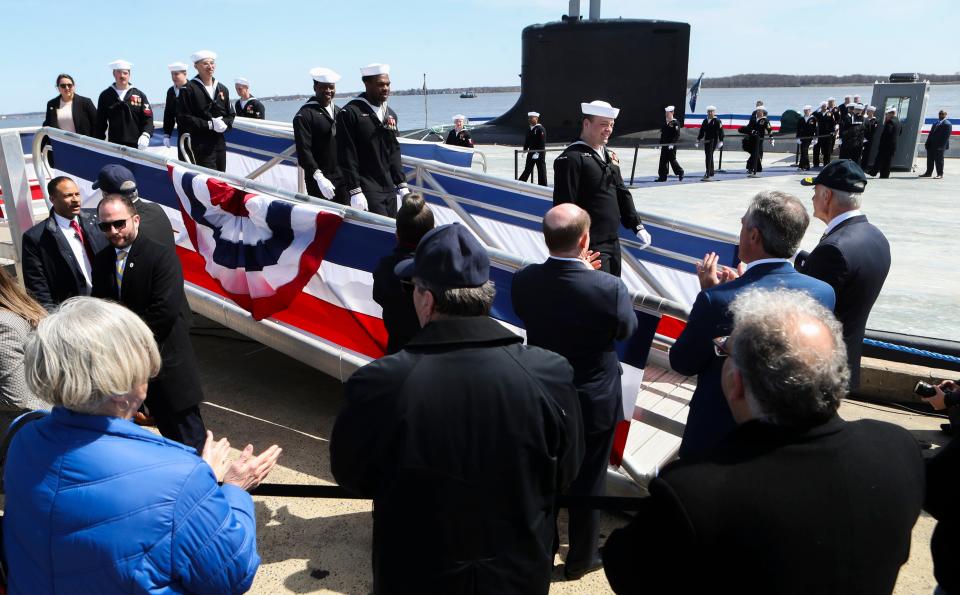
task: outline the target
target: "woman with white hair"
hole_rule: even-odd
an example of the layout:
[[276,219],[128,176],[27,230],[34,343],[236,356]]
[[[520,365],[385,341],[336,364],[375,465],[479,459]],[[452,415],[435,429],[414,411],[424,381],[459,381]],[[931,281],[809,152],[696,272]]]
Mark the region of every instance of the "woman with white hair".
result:
[[6,500],[3,529],[10,593],[86,592],[91,593],[240,593],[249,589],[260,562],[256,549],[254,508],[248,490],[258,485],[274,466],[281,450],[275,445],[255,457],[249,444],[236,462],[226,464],[229,445],[224,438],[215,443],[209,431],[201,459],[191,449],[150,432],[129,421],[145,398],[148,380],[158,372],[161,361],[152,333],[137,315],[117,304],[84,296],[66,300],[59,310],[42,320],[25,346],[26,383],[36,395],[54,405],[50,416],[27,424],[13,436],[4,473]]

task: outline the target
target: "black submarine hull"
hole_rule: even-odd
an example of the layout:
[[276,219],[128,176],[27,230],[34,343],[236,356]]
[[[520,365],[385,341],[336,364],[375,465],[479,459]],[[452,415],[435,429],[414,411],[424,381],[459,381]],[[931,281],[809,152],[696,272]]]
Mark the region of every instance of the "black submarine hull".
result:
[[614,132],[615,137],[656,129],[662,125],[664,106],[675,105],[677,119],[683,120],[686,92],[690,29],[689,23],[632,19],[600,19],[596,21],[568,19],[560,22],[530,25],[522,33],[521,96],[510,110],[486,124],[470,130],[475,140],[482,143],[521,144],[528,127],[527,112],[539,112],[551,143],[568,142],[578,138],[581,119],[580,103],[601,99],[621,109]]

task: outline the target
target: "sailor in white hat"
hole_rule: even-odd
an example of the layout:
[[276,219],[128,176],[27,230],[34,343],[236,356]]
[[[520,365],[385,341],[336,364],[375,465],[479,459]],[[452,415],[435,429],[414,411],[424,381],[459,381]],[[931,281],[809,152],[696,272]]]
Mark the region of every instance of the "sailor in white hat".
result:
[[97,115],[94,136],[118,144],[133,148],[146,149],[154,130],[152,110],[146,95],[141,91],[130,84],[131,69],[133,64],[125,60],[119,59],[107,64],[113,73],[114,82],[99,95],[97,106]]
[[180,112],[177,117],[178,127],[181,134],[190,133],[190,142],[187,157],[196,164],[220,171],[226,171],[226,144],[224,135],[232,126],[235,115],[228,88],[214,78],[217,55],[209,50],[199,50],[190,56],[198,74],[181,89],[179,101]]
[[339,74],[329,68],[317,67],[308,71],[312,81],[313,95],[299,110],[293,120],[293,128],[299,164],[303,170],[307,193],[312,196],[332,200],[345,205],[350,203],[349,194],[343,180],[337,154],[336,121],[341,109],[334,104],[337,83],[341,78]]
[[859,164],[861,160],[864,141],[864,134],[863,119],[861,115],[862,106],[852,102],[846,105],[846,112],[841,122],[840,129],[840,133],[838,145],[840,147],[839,154],[840,159],[849,159]]
[[545,128],[540,121],[540,112],[530,111],[527,115],[529,127],[525,137],[523,148],[526,153],[524,169],[521,173],[519,180],[525,182],[532,176],[534,168],[536,168],[538,184],[542,186],[547,186],[546,164],[545,145],[546,133]]
[[657,182],[665,182],[668,178],[669,171],[668,167],[672,167],[674,174],[678,176],[678,180],[682,181],[685,172],[676,159],[676,151],[675,144],[679,141],[680,135],[680,123],[674,116],[675,106],[669,105],[664,108],[665,116],[665,124],[662,126],[659,141],[661,151],[658,169],[658,175]]
[[235,79],[235,89],[239,97],[234,106],[237,117],[244,117],[254,119],[265,119],[265,108],[263,104],[250,93],[250,83],[248,79],[244,77],[239,77]]
[[347,103],[337,117],[337,139],[339,162],[352,207],[391,217],[395,217],[404,196],[410,192],[402,169],[399,144],[397,140],[398,122],[397,113],[386,104],[390,94],[390,65],[374,62],[360,69],[365,91]]
[[469,132],[465,127],[467,119],[465,115],[461,114],[457,114],[452,117],[454,126],[450,131],[446,139],[445,144],[467,148],[472,148],[474,144]]
[[810,168],[810,162],[809,149],[811,144],[816,145],[817,125],[817,118],[812,114],[812,105],[805,105],[802,109],[803,113],[797,126],[796,139],[796,144],[799,145],[799,159],[798,168],[803,171],[808,171]]
[[723,146],[723,142],[724,134],[722,122],[716,116],[717,107],[710,105],[706,107],[707,114],[707,118],[702,121],[698,134],[696,146],[702,141],[704,146],[705,158],[705,172],[702,181],[712,181],[715,174],[714,161],[714,151]]
[[[177,103],[181,88],[187,83],[187,64],[182,62],[177,61],[167,65],[173,85],[167,89],[164,109],[163,128],[163,141],[164,147],[169,148],[171,144],[171,136],[176,125]],[[178,158],[183,160],[183,155],[178,152]]]
[[836,135],[836,131],[838,127],[838,115],[833,104],[835,100],[831,97],[826,100],[821,102],[819,111],[815,113],[818,125],[817,132],[817,143],[815,143],[814,156],[814,167],[819,167],[821,164],[825,166],[831,161]]
[[[553,205],[572,202],[588,212],[591,218],[589,250],[600,253],[601,270],[617,276],[621,274],[621,257],[618,230],[621,225],[636,234],[639,248],[650,246],[651,237],[638,217],[632,197],[623,180],[617,155],[606,147],[620,110],[601,100],[596,100],[581,104],[582,128],[579,140],[566,147],[554,162],[554,184]],[[591,552],[580,553],[589,557]]]
[[883,122],[878,145],[876,158],[872,169],[868,172],[871,176],[879,174],[880,179],[889,178],[892,165],[892,161],[895,155],[901,130],[901,125],[897,115],[896,107],[890,106],[885,109]]
[[865,172],[869,171],[868,163],[870,156],[871,147],[874,141],[875,132],[879,124],[876,114],[876,106],[868,105],[865,109],[862,119],[863,123],[863,145],[861,153],[861,158],[859,163]]
[[[754,112],[756,117],[751,124],[748,124],[748,144],[750,157],[747,162],[747,173],[748,177],[758,177],[762,170],[762,165],[763,149],[765,138],[771,136],[772,132],[768,117],[768,113],[767,108],[763,105],[759,105]],[[771,137],[771,146],[775,142]]]
[[748,122],[747,127],[751,127],[756,120],[758,116],[758,112],[760,108],[764,107],[764,102],[761,98],[755,101],[755,108],[751,115],[751,116]]

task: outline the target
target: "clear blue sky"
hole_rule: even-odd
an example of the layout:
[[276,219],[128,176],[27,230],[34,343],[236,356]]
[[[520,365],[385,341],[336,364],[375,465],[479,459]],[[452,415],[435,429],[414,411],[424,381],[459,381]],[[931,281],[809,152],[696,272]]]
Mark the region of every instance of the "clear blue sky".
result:
[[[360,89],[358,66],[373,62],[390,62],[395,89],[418,87],[425,72],[431,87],[517,85],[520,66],[520,33],[525,25],[559,20],[569,6],[567,0],[323,0],[311,2],[284,0],[170,0],[110,2],[98,1],[4,0],[0,7],[3,19],[0,100],[0,113],[42,111],[46,101],[55,95],[55,74],[65,71],[76,78],[80,94],[95,98],[113,79],[106,65],[119,56],[134,63],[132,82],[160,103],[169,84],[166,64],[176,60],[188,62],[189,53],[205,47],[219,53],[217,77],[230,84],[236,75],[250,78],[255,96],[309,92],[308,68],[327,65],[344,75],[340,91]],[[688,22],[692,24],[689,75],[719,76],[750,72],[798,74],[838,74],[919,71],[946,74],[960,72],[960,9],[953,0],[842,2],[834,0],[775,1],[693,0],[650,2],[635,0],[604,0],[602,17],[651,18]],[[589,0],[583,0],[581,14],[588,14]]]

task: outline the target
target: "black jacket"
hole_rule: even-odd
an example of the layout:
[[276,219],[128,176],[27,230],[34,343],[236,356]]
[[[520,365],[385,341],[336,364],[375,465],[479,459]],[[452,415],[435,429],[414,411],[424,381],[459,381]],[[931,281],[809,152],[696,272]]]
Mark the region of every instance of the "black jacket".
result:
[[[818,127],[818,136],[832,135],[834,133],[837,122],[834,112],[828,110],[826,111],[819,111],[814,113],[814,115],[817,119]],[[821,140],[825,140],[822,137]]]
[[633,232],[640,224],[632,196],[623,181],[615,153],[603,148],[607,160],[603,162],[594,150],[580,141],[568,146],[554,162],[555,179],[553,197],[553,205],[572,202],[587,211],[591,218],[590,236],[592,245],[617,239],[620,224]]
[[312,97],[300,109],[295,116],[292,123],[299,165],[303,170],[306,178],[310,180],[318,169],[332,182],[336,185],[341,184],[342,176],[337,157],[337,133],[336,118],[342,109],[334,105],[334,114],[332,118],[316,97]]
[[811,137],[817,136],[817,118],[812,114],[809,116],[800,118],[797,129],[796,136],[798,138],[804,138],[808,140],[813,140]]
[[559,355],[523,344],[521,339],[487,316],[432,321],[399,353],[379,359],[356,371],[345,385],[345,407],[336,420],[330,443],[331,470],[338,483],[352,492],[374,499],[373,559],[376,593],[475,594],[547,594],[550,585],[555,528],[554,501],[577,474],[583,454],[582,422],[570,365]]
[[699,141],[704,140],[712,142],[722,142],[724,138],[724,134],[723,125],[719,118],[710,119],[704,119],[699,130],[697,140]]
[[926,149],[949,150],[949,143],[952,132],[952,125],[949,119],[945,119],[933,124],[924,145]]
[[362,95],[352,100],[337,114],[337,136],[338,162],[347,190],[352,191],[359,187],[365,192],[369,191],[384,193],[394,192],[397,186],[406,182],[402,169],[400,148],[397,138],[397,116],[393,109],[388,107],[385,122],[381,122],[369,105],[361,99]]
[[[71,110],[74,127],[77,133],[88,136],[95,136],[97,120],[97,111],[91,99],[79,95],[75,95],[72,104]],[[57,116],[57,111],[60,106],[60,97],[58,96],[48,101],[46,107],[45,118],[42,125],[56,128],[60,128]]]
[[603,549],[604,569],[616,593],[724,593],[776,595],[871,595],[892,593],[900,568],[909,557],[912,530],[924,498],[924,469],[918,446],[909,432],[891,424],[869,420],[847,423],[837,417],[806,430],[791,430],[755,420],[739,426],[710,458],[672,463],[649,485],[650,496],[629,527],[612,532]]
[[878,126],[878,120],[874,115],[869,117],[864,117],[863,124],[863,129],[865,145],[869,146],[874,140],[875,132]]
[[445,144],[468,148],[472,148],[474,144],[469,132],[465,128],[458,132],[454,129],[451,129],[446,139]]
[[843,332],[851,374],[851,390],[859,386],[860,363],[867,320],[870,312],[882,288],[891,265],[891,259],[889,243],[882,232],[868,221],[865,215],[859,215],[842,222],[823,238],[809,255],[801,251],[797,258],[797,267],[800,272],[824,281],[833,287],[836,295],[835,314],[843,326]]
[[626,339],[634,333],[638,325],[629,291],[621,279],[607,273],[586,268],[584,263],[551,258],[541,264],[530,264],[514,275],[511,291],[513,307],[527,331],[527,343],[563,355],[574,368],[574,382],[577,387],[583,414],[584,432],[588,435],[610,430],[623,416],[622,407],[621,370],[614,343]]
[[152,135],[154,130],[153,113],[146,95],[135,87],[130,87],[122,102],[112,84],[99,95],[96,111],[97,115],[94,136],[99,139],[128,146],[135,147],[142,134]]
[[882,123],[882,128],[878,145],[878,154],[892,156],[896,151],[898,140],[901,133],[901,125],[898,118],[895,116],[888,121]]
[[169,137],[173,133],[176,123],[178,100],[178,94],[175,86],[170,86],[167,91],[165,101],[163,123],[163,134]]
[[669,122],[666,122],[661,128],[659,140],[659,144],[674,144],[679,140],[680,134],[680,125],[677,119],[673,119]]
[[[70,297],[89,294],[89,289],[81,267],[67,241],[61,232],[52,211],[47,219],[36,224],[22,235],[22,268],[25,287],[33,298],[49,310],[53,308]],[[80,213],[79,222],[85,238],[94,254],[108,244],[103,233],[95,226],[95,214]]]
[[166,403],[176,412],[201,403],[203,397],[197,365],[189,335],[190,312],[184,290],[184,283],[181,266],[176,253],[146,237],[139,236],[129,248],[121,289],[118,296],[115,271],[116,249],[109,244],[94,257],[92,296],[118,301],[138,315],[150,328],[159,347],[162,363],[159,375],[149,382],[146,404],[150,407],[151,402],[158,400]]
[[954,438],[950,443],[927,461],[926,488],[926,501],[924,507],[938,522],[934,530],[930,545],[934,564],[934,574],[938,584],[949,593],[960,592],[960,567],[956,564],[960,553],[960,518],[958,504],[960,500],[960,440]]
[[214,117],[222,117],[229,130],[232,126],[235,116],[227,87],[217,81],[213,99],[208,94],[199,77],[193,77],[179,92],[176,121],[180,135],[190,133],[190,141],[195,151],[204,153],[225,147],[224,134],[216,132],[209,127]]
[[141,237],[145,237],[171,250],[175,250],[175,240],[172,226],[168,217],[161,206],[155,203],[139,199],[134,202],[135,209],[140,217],[140,224],[139,233]]
[[526,150],[541,150],[545,149],[545,139],[546,135],[544,126],[539,123],[529,128],[526,134],[523,149]]
[[398,245],[392,253],[382,258],[373,273],[373,298],[383,309],[382,318],[388,334],[387,354],[396,353],[406,345],[421,329],[414,307],[412,292],[404,290],[399,279],[394,272],[394,267],[401,261],[414,256],[416,246],[410,247]]
[[265,119],[265,106],[257,99],[252,97],[242,108],[241,105],[241,101],[239,98],[235,103],[235,111],[237,117],[244,117],[254,119]]

